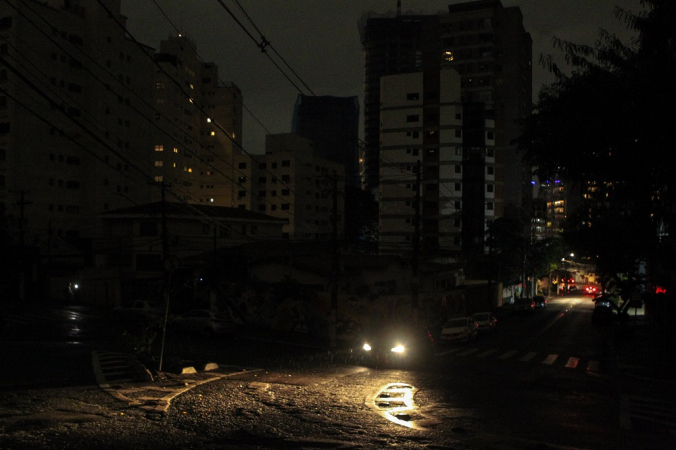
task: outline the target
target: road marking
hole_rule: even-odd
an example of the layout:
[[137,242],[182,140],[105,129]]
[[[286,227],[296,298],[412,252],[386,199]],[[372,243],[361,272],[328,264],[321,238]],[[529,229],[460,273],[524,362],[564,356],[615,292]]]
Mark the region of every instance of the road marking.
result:
[[499,359],[506,360],[518,352],[516,350],[512,350],[504,353],[504,354],[499,357]]
[[593,372],[598,373],[599,371],[599,361],[595,360],[591,360],[593,361],[590,361],[587,367],[587,371],[589,372]]
[[666,428],[672,434],[676,434],[676,403],[672,400],[668,400],[635,396],[623,396],[621,400],[621,421],[624,428],[629,429],[633,429],[633,420],[636,419],[640,421],[647,422]]
[[542,364],[552,365],[556,360],[558,357],[558,355],[556,354],[549,354],[542,362]]
[[491,349],[477,355],[475,356],[478,358],[482,358],[497,352],[497,349]]
[[537,353],[538,352],[530,352],[528,353],[519,359],[519,361],[523,362],[527,362],[531,360]]
[[579,358],[574,357],[570,357],[567,362],[565,366],[566,368],[570,368],[575,369],[577,366],[579,362]]
[[475,352],[478,351],[478,348],[472,348],[458,354],[457,356],[465,356]]

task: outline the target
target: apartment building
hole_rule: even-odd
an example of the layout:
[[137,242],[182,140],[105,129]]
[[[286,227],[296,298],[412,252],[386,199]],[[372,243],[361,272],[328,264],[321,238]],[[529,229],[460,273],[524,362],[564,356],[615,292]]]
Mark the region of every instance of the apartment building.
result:
[[[418,105],[419,122],[400,124],[413,133],[415,126],[419,126],[418,134],[426,139],[419,151],[444,145],[456,145],[459,159],[463,161],[463,184],[457,192],[453,191],[462,214],[450,221],[457,226],[440,233],[450,233],[439,241],[438,249],[462,246],[465,251],[479,251],[483,246],[481,232],[487,220],[505,216],[524,220],[524,231],[529,231],[532,203],[531,169],[523,165],[521,156],[511,142],[519,133],[519,121],[530,113],[532,93],[531,38],[524,28],[519,7],[503,7],[501,0],[478,0],[448,6],[448,12],[430,15],[389,14],[364,16],[360,28],[365,59],[365,102],[364,106],[365,150],[367,184],[373,189],[391,176],[390,160],[383,153],[394,149],[385,147],[399,144],[381,142],[386,128],[392,125],[381,119],[386,103],[383,90],[386,85],[391,89],[409,88],[412,79],[421,86],[419,92]],[[435,99],[422,96],[439,90],[439,80],[446,69],[453,69],[459,76],[458,123],[448,122],[448,116],[437,115]],[[399,233],[395,224],[385,225],[390,219],[381,220],[380,240],[386,246],[402,239],[389,237],[386,233],[398,233],[402,236],[411,235],[411,225],[403,221]],[[457,126],[459,135],[449,139],[427,134],[447,126]],[[394,206],[381,195],[390,195],[386,189],[380,191],[381,215],[399,214],[400,211],[388,211],[388,206]],[[381,79],[399,74],[412,76],[407,82],[405,78],[381,84]],[[418,231],[434,229],[432,217],[427,223],[409,218],[423,227]],[[428,239],[429,248],[438,247],[433,239]],[[415,94],[416,90],[407,90],[397,95]],[[437,209],[429,204],[428,212]],[[407,108],[414,103],[409,103],[401,106]]]
[[57,0],[27,1],[0,3],[0,174],[0,213],[4,213],[11,242],[49,251],[48,246],[62,240],[76,240],[96,227],[96,214],[131,204],[129,199],[142,203],[149,200],[150,165],[146,150],[152,146],[149,121],[152,116],[152,60],[148,56],[153,50],[128,40],[124,26],[126,18],[120,14],[120,0],[106,0],[104,9],[99,3]]
[[495,143],[495,124],[483,103],[463,103],[461,96],[461,76],[453,69],[448,68],[429,74],[422,72],[385,76],[381,80],[381,122],[379,200],[379,251],[386,253],[410,253],[416,251],[429,257],[464,252],[482,252],[486,222],[495,219],[496,178]]
[[283,228],[283,237],[296,240],[315,239],[327,239],[333,237],[334,223],[340,237],[344,233],[344,184],[345,170],[343,165],[315,156],[312,141],[292,133],[266,135],[266,155],[240,155],[236,161],[240,177],[237,195],[240,208],[248,209],[289,221]]
[[[239,88],[231,83],[224,83],[219,79],[218,68],[214,63],[204,62],[200,59],[194,41],[184,35],[175,35],[160,43],[160,50],[155,56],[156,63],[154,84],[156,113],[156,127],[154,133],[153,179],[157,182],[163,182],[168,193],[175,199],[195,203],[204,203],[216,206],[235,206],[235,197],[233,186],[238,178],[234,162],[234,155],[242,153],[242,94]],[[156,188],[153,199],[158,199],[161,191]]]

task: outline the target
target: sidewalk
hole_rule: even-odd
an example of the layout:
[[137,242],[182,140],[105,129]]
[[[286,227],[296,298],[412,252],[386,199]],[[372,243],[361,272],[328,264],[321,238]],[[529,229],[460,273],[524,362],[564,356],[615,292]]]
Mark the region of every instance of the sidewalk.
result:
[[664,333],[653,325],[645,315],[630,315],[625,326],[614,324],[612,348],[616,359],[616,368],[619,374],[627,378],[644,384],[649,383],[676,389],[676,349],[669,344]]

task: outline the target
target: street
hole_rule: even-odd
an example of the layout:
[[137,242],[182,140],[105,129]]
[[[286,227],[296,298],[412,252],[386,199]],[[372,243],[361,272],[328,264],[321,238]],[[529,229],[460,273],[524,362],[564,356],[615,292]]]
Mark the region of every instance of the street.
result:
[[[167,340],[167,350],[196,361],[215,361],[220,367],[214,371],[172,376],[160,384],[135,380],[133,372],[121,369],[127,359],[107,348],[111,340],[104,335],[97,313],[57,313],[49,309],[10,316],[0,347],[3,368],[0,380],[0,447],[4,449],[35,448],[114,448],[133,444],[135,448],[420,448],[514,449],[531,448],[648,449],[673,448],[676,438],[676,402],[673,391],[628,378],[616,368],[609,330],[591,327],[592,300],[583,296],[551,298],[547,308],[528,314],[511,314],[506,307],[498,315],[497,330],[472,342],[440,347],[431,361],[416,369],[366,367],[355,363],[348,350],[332,351],[245,338],[182,336]],[[151,406],[162,403],[148,399],[153,390],[165,399],[163,412]],[[111,394],[118,390],[139,404],[130,404]],[[43,330],[37,340],[22,331]],[[99,330],[79,335],[74,330]],[[109,369],[100,361],[111,361]]]

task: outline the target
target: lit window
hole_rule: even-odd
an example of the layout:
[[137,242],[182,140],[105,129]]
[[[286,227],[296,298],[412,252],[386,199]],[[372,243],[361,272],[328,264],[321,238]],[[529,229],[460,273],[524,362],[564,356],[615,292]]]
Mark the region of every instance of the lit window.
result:
[[160,90],[165,89],[165,83],[163,82],[157,82],[156,85],[156,89]]
[[154,163],[155,167],[163,167],[163,161],[161,160],[156,160]]
[[452,51],[445,51],[444,54],[444,60],[449,62],[454,60],[454,56]]
[[174,161],[173,166],[174,169],[175,167],[176,169],[177,165]]
[[163,146],[164,145],[155,145],[155,151],[158,152],[162,152],[164,151]]
[[155,176],[154,179],[157,182],[162,182],[163,180],[163,176]]
[[215,131],[211,131],[211,136],[215,136]]
[[213,121],[209,118],[207,118],[207,123],[211,123]]
[[209,201],[210,203],[214,203],[214,198],[210,198]]

